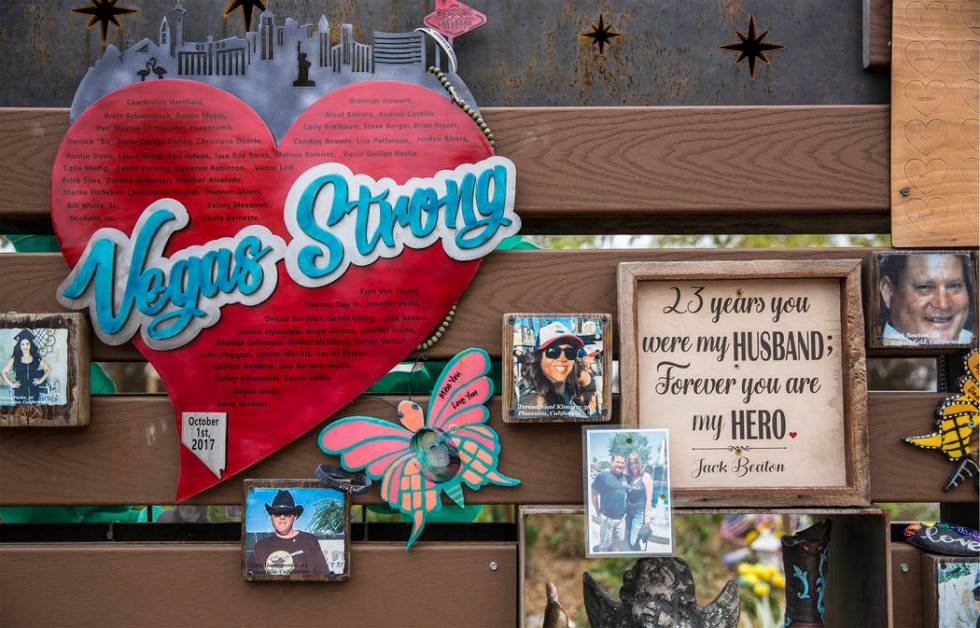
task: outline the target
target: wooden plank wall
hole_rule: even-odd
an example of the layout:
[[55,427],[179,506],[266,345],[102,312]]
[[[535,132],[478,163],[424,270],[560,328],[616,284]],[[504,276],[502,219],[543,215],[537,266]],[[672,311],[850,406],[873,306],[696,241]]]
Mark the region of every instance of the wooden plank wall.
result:
[[[177,448],[172,410],[166,398],[141,395],[94,399],[92,425],[85,431],[51,432],[0,431],[0,503],[157,503],[173,501]],[[871,249],[719,250],[664,249],[627,251],[503,251],[488,258],[460,303],[457,315],[443,341],[430,352],[432,358],[445,358],[469,346],[480,346],[499,357],[501,316],[507,311],[616,311],[616,265],[622,261],[770,258],[870,258]],[[906,447],[900,437],[924,430],[941,395],[922,393],[877,393],[870,395],[872,498],[877,501],[966,501],[972,499],[969,486],[945,495],[940,488],[949,470],[943,457]],[[504,425],[499,419],[499,398],[493,403],[494,421],[504,444],[501,469],[525,481],[516,489],[486,488],[479,495],[487,503],[576,503],[581,501],[579,425]],[[16,254],[0,256],[0,285],[7,286],[3,308],[18,311],[61,311],[53,295],[68,269],[58,254]],[[255,477],[307,477],[323,458],[314,442],[316,430],[245,473]],[[366,413],[389,417],[391,406],[365,395],[337,416]],[[227,482],[198,497],[204,503],[233,503],[239,500],[235,482]],[[130,347],[108,347],[95,343],[93,359],[143,359]],[[546,440],[549,446],[543,451],[539,444]],[[555,290],[565,284],[569,290]]]
[[[515,160],[521,173],[517,205],[529,232],[574,233],[864,233],[888,230],[888,107],[877,106],[832,107],[586,108],[485,109],[486,118],[499,139],[498,151]],[[247,624],[274,618],[291,622],[372,625],[405,625],[445,624],[466,616],[468,625],[509,625],[516,618],[517,546],[511,543],[422,543],[406,555],[400,545],[354,544],[351,582],[341,587],[268,584],[247,585],[238,579],[239,546],[226,544],[172,545],[0,545],[0,563],[19,567],[0,571],[0,589],[8,600],[44,599],[46,604],[0,604],[0,623],[7,625],[80,625]],[[83,430],[0,430],[0,504],[167,503],[175,493],[177,445],[171,406],[164,396],[125,395],[94,398],[92,424]],[[435,359],[476,344],[500,355],[500,316],[507,311],[616,311],[616,265],[622,261],[776,258],[790,259],[859,257],[868,262],[871,250],[669,250],[508,252],[489,257],[465,297],[447,336],[431,353]],[[941,395],[926,393],[872,393],[870,399],[872,498],[881,501],[962,501],[975,499],[967,489],[944,495],[939,489],[950,468],[939,456],[902,446],[900,436],[921,431]],[[68,125],[65,109],[0,109],[0,227],[49,230],[48,185],[53,155]],[[507,425],[499,419],[499,400],[494,400],[492,421],[504,444],[500,470],[525,482],[515,489],[486,488],[478,495],[483,503],[581,503],[581,433],[578,425]],[[58,254],[0,255],[0,310],[33,312],[61,311],[53,295],[68,270]],[[323,458],[310,433],[247,472],[250,477],[307,477]],[[895,574],[902,563],[919,568],[907,545],[891,544],[896,626],[915,625],[918,579]],[[196,503],[239,503],[240,485],[233,479],[198,497]],[[93,360],[142,360],[130,346],[110,347],[94,342]],[[386,414],[385,398],[363,396],[342,412]],[[114,600],[140,600],[140,604],[107,604],[107,590]],[[378,502],[376,491],[358,501]]]
[[353,543],[350,581],[340,584],[308,583],[245,583],[240,577],[241,548],[236,544],[140,544],[107,546],[100,544],[0,544],[0,605],[0,624],[7,626],[90,626],[94,627],[211,626],[463,626],[497,628],[513,624],[516,615],[517,543],[486,543],[420,544],[407,553],[401,544],[377,543]]
[[[476,277],[460,299],[457,313],[442,341],[426,353],[434,359],[446,358],[470,346],[484,347],[493,355],[501,355],[501,321],[504,313],[519,311],[555,312],[607,312],[614,315],[617,311],[616,272],[618,263],[628,261],[675,261],[765,259],[862,259],[865,266],[865,292],[872,248],[774,249],[656,249],[557,251],[513,251],[497,252],[485,259]],[[0,284],[5,288],[0,298],[4,311],[37,312],[63,312],[55,297],[57,287],[68,274],[68,267],[59,253],[44,254],[0,254]],[[92,359],[96,361],[144,361],[143,357],[130,345],[111,347],[93,339]],[[867,348],[868,357],[901,355],[901,350],[883,351]]]
[[[178,454],[176,428],[170,403],[165,396],[125,395],[93,398],[92,425],[80,430],[0,430],[0,504],[95,504],[172,503],[176,490]],[[872,500],[882,502],[905,501],[924,502],[947,501],[968,502],[976,498],[969,483],[950,493],[941,493],[941,487],[950,471],[950,465],[933,452],[915,450],[900,442],[902,436],[922,431],[924,422],[942,396],[934,393],[874,393],[869,396],[869,422],[871,441]],[[515,488],[488,486],[468,498],[486,504],[582,504],[581,425],[564,424],[519,425],[502,423],[499,396],[491,404],[491,424],[499,433],[503,447],[499,470],[523,481]],[[328,460],[315,444],[316,429],[243,473],[240,477],[261,478],[311,477],[316,466]],[[339,413],[336,417],[366,414],[389,418],[395,397],[362,397]],[[194,503],[225,504],[241,502],[241,484],[232,478],[194,498]],[[376,490],[355,501],[379,503]]]
[[[485,108],[485,118],[498,139],[496,150],[514,161],[520,173],[516,204],[527,232],[604,233],[672,233],[825,232],[832,220],[835,233],[887,232],[888,226],[888,107],[874,105],[773,107]],[[49,184],[54,155],[69,124],[67,110],[0,108],[0,172],[5,173],[0,191],[0,226],[32,229],[49,222]]]
[[892,612],[894,628],[921,628],[923,624],[922,596],[921,592],[922,580],[921,550],[908,544],[892,542],[891,547],[891,576],[892,598]]

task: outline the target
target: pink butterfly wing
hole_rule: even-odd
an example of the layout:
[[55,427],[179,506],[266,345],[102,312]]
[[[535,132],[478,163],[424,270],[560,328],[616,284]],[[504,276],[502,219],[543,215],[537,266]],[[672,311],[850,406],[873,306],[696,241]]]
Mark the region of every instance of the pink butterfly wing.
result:
[[483,406],[493,394],[493,383],[486,375],[490,367],[490,359],[487,353],[481,349],[470,348],[460,353],[448,363],[436,381],[426,417],[426,427],[447,431],[450,425],[458,427],[485,422],[490,415]]
[[406,550],[415,542],[424,527],[426,514],[440,509],[439,488],[424,476],[414,454],[408,453],[399,457],[389,466],[382,479],[381,492],[382,498],[390,505],[411,517],[413,525],[412,532],[406,546]]
[[513,486],[519,484],[519,480],[507,477],[497,471],[498,458],[500,450],[500,445],[495,432],[490,427],[483,425],[468,425],[454,431],[452,437],[459,453],[461,464],[459,479],[472,489],[476,490],[487,483],[491,483],[504,486]]
[[364,469],[367,475],[373,479],[381,479],[389,468],[404,455],[412,455],[410,444],[413,433],[397,424],[372,417],[355,416],[342,419],[327,426],[320,433],[318,441],[321,450],[329,454],[339,454],[344,468],[350,471]]

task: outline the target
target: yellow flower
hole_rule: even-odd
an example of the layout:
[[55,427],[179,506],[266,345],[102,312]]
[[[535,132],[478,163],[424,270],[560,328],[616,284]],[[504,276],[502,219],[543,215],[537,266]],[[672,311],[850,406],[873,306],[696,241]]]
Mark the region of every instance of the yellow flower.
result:
[[766,565],[756,564],[753,569],[753,573],[755,573],[760,579],[767,580],[771,576],[772,572],[772,568]]
[[757,596],[762,597],[766,596],[770,591],[770,586],[765,583],[758,583],[753,587],[753,591]]
[[745,575],[751,572],[752,567],[749,563],[742,562],[737,565],[737,571],[739,575]]
[[785,587],[785,577],[780,573],[775,573],[772,578],[771,581],[774,586],[781,589]]
[[758,576],[754,573],[748,573],[743,576],[745,583],[750,586],[754,586],[758,585],[760,581]]

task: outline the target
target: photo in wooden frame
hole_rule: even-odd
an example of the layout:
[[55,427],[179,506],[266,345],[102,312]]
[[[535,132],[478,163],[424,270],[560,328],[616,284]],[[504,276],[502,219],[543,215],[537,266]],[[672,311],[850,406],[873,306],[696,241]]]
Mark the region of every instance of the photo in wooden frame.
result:
[[242,577],[248,581],[321,581],[326,582],[347,581],[350,571],[350,494],[314,480],[244,480],[244,503],[242,521]]
[[868,338],[870,347],[929,348],[968,348],[977,345],[976,259],[969,251],[887,251],[873,253],[868,304]]
[[[688,562],[697,585],[696,593],[700,606],[719,595],[726,577],[739,578],[734,565],[725,568],[722,556],[743,546],[744,536],[720,538],[721,548],[706,553],[700,534],[691,532],[713,528],[722,529],[724,519],[734,518],[780,521],[784,530],[802,529],[821,519],[832,519],[829,559],[829,573],[824,622],[825,626],[890,626],[892,609],[890,593],[891,572],[888,567],[891,554],[888,512],[877,508],[675,508],[674,517],[677,527],[675,556]],[[585,623],[586,614],[583,602],[583,572],[605,577],[608,593],[616,600],[619,576],[641,558],[587,558],[579,542],[587,517],[581,505],[523,505],[518,508],[519,570],[518,604],[520,626],[539,626],[549,604],[546,594],[547,583],[552,583],[562,610],[572,621]],[[786,594],[774,586],[770,596],[779,597]],[[744,532],[755,530],[755,525],[748,525]],[[782,561],[778,559],[777,569],[781,573]],[[781,574],[786,581],[793,575]]]
[[972,628],[980,624],[980,556],[966,557],[943,556],[929,553],[922,553],[922,588],[923,626],[930,628],[942,628],[954,626],[961,626]]
[[620,263],[619,270],[621,416],[624,426],[670,429],[671,475],[676,505],[751,506],[824,506],[867,505],[869,498],[867,399],[860,259],[837,260],[774,260],[707,262]]
[[21,427],[75,427],[89,424],[89,385],[89,337],[86,317],[81,314],[52,313],[48,314],[30,314],[0,313],[0,426]]
[[502,394],[503,420],[509,423],[548,422],[607,422],[611,419],[612,375],[612,315],[603,313],[507,313],[503,318]]

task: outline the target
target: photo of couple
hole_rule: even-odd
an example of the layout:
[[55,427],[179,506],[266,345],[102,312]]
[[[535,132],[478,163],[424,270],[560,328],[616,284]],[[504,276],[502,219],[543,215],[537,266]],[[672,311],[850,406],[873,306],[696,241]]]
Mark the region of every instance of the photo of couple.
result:
[[586,556],[593,557],[611,555],[656,555],[672,553],[672,523],[669,474],[668,429],[622,429],[586,428],[585,433],[585,489],[588,524],[586,531]]
[[512,371],[507,383],[510,390],[505,392],[511,411],[504,414],[518,420],[608,420],[610,384],[607,380],[608,360],[604,343],[608,341],[608,318],[602,315],[554,316],[515,315],[508,318],[513,322],[508,339],[511,345]]

